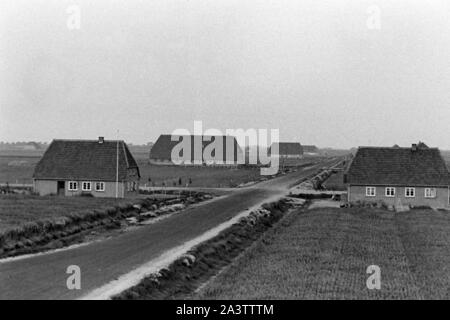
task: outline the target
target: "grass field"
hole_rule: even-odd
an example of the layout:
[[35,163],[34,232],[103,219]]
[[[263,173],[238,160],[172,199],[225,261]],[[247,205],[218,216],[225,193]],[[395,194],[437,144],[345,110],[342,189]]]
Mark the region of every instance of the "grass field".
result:
[[[148,153],[133,153],[139,167],[141,175],[141,185],[147,184],[149,186],[154,186],[161,187],[163,183],[168,187],[173,187],[174,183],[179,187],[179,180],[181,177],[182,186],[186,186],[190,178],[192,182],[191,187],[235,187],[243,183],[257,181],[262,178],[259,168],[244,167],[236,168],[205,167],[189,166],[169,166],[153,165],[148,163]],[[298,161],[299,164],[314,162],[318,161],[318,157],[314,157]],[[149,182],[149,177],[152,180]]]
[[35,166],[40,159],[40,156],[33,155],[35,156],[26,155],[22,156],[12,155],[0,155],[0,183],[11,183],[32,184],[32,176]]
[[44,219],[49,219],[64,216],[73,213],[81,212],[86,210],[103,209],[124,203],[128,203],[132,200],[128,199],[97,198],[83,197],[62,197],[50,196],[46,197],[17,195],[0,195],[0,233],[13,228],[18,227],[28,222]]
[[[141,185],[146,183],[150,186],[154,185],[160,187],[164,182],[166,186],[172,187],[174,183],[178,186],[179,180],[181,177],[182,186],[185,186],[189,181],[190,178],[192,182],[191,187],[235,187],[242,183],[259,180],[262,176],[260,174],[260,170],[256,168],[241,168],[237,169],[212,167],[199,167],[163,166],[151,165],[146,162],[137,160],[141,174]],[[151,177],[151,182],[147,181]]]
[[[174,182],[178,186],[179,179],[181,178],[183,187],[188,182],[190,177],[192,182],[191,187],[234,187],[240,184],[251,181],[255,181],[261,178],[259,169],[253,168],[242,168],[236,169],[212,167],[190,167],[168,166],[158,166],[149,164],[147,160],[141,159],[136,159],[140,168],[141,178],[141,186],[146,183],[150,186],[154,185],[160,187],[164,182],[166,186],[172,187]],[[0,183],[10,183],[31,184],[33,171],[36,164],[40,158],[34,157],[0,156]],[[149,182],[148,178],[151,178],[151,182]]]
[[[205,299],[450,299],[450,213],[430,210],[418,210],[402,213],[395,213],[374,209],[330,209],[309,210],[290,216],[269,232],[265,239],[210,283],[194,297]],[[381,290],[367,290],[366,282],[369,275],[365,271],[369,265],[378,265],[381,269]]]
[[[170,166],[159,166],[148,164],[148,153],[136,153],[134,156],[140,169],[141,177],[141,185],[148,184],[149,187],[153,185],[160,187],[164,184],[171,187],[175,184],[179,187],[179,180],[181,177],[182,187],[191,180],[192,182],[191,187],[235,187],[242,183],[259,180],[261,178],[259,169],[255,168],[241,168],[237,169],[214,167],[192,167]],[[0,153],[0,183],[10,183],[31,184],[33,171],[35,166],[40,159],[42,152],[32,151],[18,153]],[[151,182],[148,181],[151,177]]]

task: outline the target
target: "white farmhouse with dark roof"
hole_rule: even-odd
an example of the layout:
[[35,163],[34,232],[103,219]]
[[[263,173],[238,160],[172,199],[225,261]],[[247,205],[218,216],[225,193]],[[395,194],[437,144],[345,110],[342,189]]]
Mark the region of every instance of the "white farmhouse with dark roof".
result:
[[414,144],[410,148],[392,147],[360,147],[345,174],[345,181],[348,186],[348,198],[350,202],[361,201],[382,201],[388,205],[399,206],[428,206],[434,208],[450,208],[450,174],[438,148],[429,148],[424,143]]
[[105,140],[101,137],[97,140],[53,140],[45,153],[36,166],[33,176],[34,191],[40,195],[63,195],[67,196],[90,195],[97,197],[125,197],[137,194],[139,185],[140,175],[138,166],[124,141]]

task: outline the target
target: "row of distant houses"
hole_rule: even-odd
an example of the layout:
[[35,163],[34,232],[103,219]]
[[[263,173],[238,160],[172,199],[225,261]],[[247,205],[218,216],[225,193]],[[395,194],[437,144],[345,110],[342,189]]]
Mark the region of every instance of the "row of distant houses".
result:
[[[239,164],[247,163],[249,157],[247,152],[242,150],[235,137],[229,136],[183,136],[161,135],[154,144],[151,149],[149,158],[151,164],[162,165],[172,165],[176,164],[187,165],[204,165],[227,166],[236,166]],[[269,155],[284,158],[301,158],[304,153],[302,145],[298,142],[279,142],[271,145],[267,151]],[[179,153],[175,147],[184,140],[188,142],[188,146]],[[212,148],[212,145],[218,146],[219,150]],[[182,153],[188,151],[188,155]],[[215,154],[219,151],[221,154]]]
[[[344,181],[347,185],[348,201],[353,202],[361,201],[368,202],[381,202],[394,206],[410,205],[415,206],[428,206],[436,208],[450,208],[450,175],[449,170],[438,148],[430,148],[422,142],[407,148],[395,147],[360,147],[350,162],[344,175]],[[125,197],[137,195],[139,189],[140,173],[138,165],[125,142],[117,140],[109,141],[100,136],[98,140],[54,140],[38,163],[33,176],[34,190],[41,195],[52,194],[70,196],[86,195],[100,197]],[[187,165],[237,165],[242,152],[234,137],[205,137],[188,136],[188,141],[192,154],[179,164]],[[173,140],[170,135],[162,135],[155,143],[150,154],[150,162],[159,165],[173,165],[173,149],[180,140]],[[298,143],[281,143],[270,146],[269,153],[286,159],[301,158],[305,152],[305,147]],[[205,159],[205,151],[217,138],[223,142],[222,156],[214,159]],[[230,146],[233,150],[231,160],[225,157]],[[197,138],[202,142],[196,146],[200,150],[193,150]],[[278,149],[277,155],[272,153]],[[314,148],[307,151],[314,152]]]
[[[138,165],[125,142],[117,140],[106,140],[101,136],[96,140],[53,140],[36,166],[33,176],[33,183],[34,191],[41,195],[52,195],[77,196],[82,195],[100,197],[126,197],[136,195],[139,189],[140,173]],[[226,136],[207,137],[199,136],[181,136],[175,139],[170,135],[161,135],[151,149],[150,156],[150,163],[160,165],[174,165],[172,150],[184,137],[190,142],[188,150],[190,154],[187,158],[182,154],[178,154],[182,165],[210,165],[237,166],[243,154],[242,150],[234,137]],[[276,147],[272,145],[270,151],[278,149],[278,156],[288,158],[298,158],[302,156],[303,151],[300,143],[287,143],[281,142]],[[222,155],[216,155],[217,150],[206,152],[212,143],[217,142],[218,138],[222,143]],[[212,158],[205,158],[205,154],[210,154]]]

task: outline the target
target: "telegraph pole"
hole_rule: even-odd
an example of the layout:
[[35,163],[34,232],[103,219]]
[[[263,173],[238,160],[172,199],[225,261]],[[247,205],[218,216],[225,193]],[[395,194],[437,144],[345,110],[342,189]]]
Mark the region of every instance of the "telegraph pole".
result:
[[119,130],[117,130],[117,135],[116,152],[116,194],[116,198],[118,198],[118,194],[119,178]]

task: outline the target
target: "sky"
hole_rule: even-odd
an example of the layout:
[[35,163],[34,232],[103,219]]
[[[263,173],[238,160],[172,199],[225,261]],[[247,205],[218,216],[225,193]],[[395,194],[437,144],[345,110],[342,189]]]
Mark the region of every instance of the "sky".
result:
[[272,0],[120,0],[0,0],[0,141],[50,141],[55,138],[92,139],[103,136],[107,139],[119,138],[135,144],[155,141],[159,134],[181,129],[193,131],[194,121],[202,121],[204,129],[279,129],[280,141],[297,141],[322,147],[348,148],[364,145],[389,146],[396,144],[407,146],[420,140],[432,146],[450,150],[450,4],[446,0],[416,1]]

